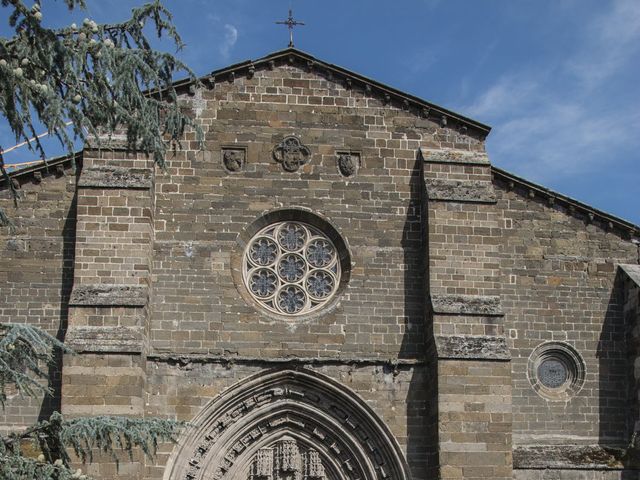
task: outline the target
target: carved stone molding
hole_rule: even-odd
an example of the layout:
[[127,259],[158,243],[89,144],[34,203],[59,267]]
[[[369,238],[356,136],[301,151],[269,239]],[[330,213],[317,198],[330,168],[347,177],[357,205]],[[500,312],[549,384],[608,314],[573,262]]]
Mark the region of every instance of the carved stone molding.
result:
[[513,464],[515,469],[619,469],[632,466],[637,468],[637,459],[627,459],[627,465],[623,462],[624,450],[596,445],[529,445],[515,447],[513,451]]
[[225,392],[207,406],[191,423],[192,427],[184,433],[172,455],[164,476],[165,480],[250,479],[351,480],[409,480],[410,476],[406,462],[397,443],[386,426],[364,402],[343,386],[323,376],[307,371],[282,370],[269,372],[248,378]]
[[429,200],[462,202],[475,203],[496,203],[496,196],[491,182],[449,180],[427,179],[426,182],[427,192]]
[[129,353],[138,353],[142,352],[144,341],[144,333],[141,327],[109,326],[103,327],[77,326],[69,329],[64,342],[75,351],[79,353],[86,352],[106,352]]
[[490,165],[488,157],[485,152],[474,152],[462,150],[456,150],[452,149],[444,150],[438,150],[421,148],[421,152],[423,156],[424,161],[428,163],[449,163],[460,164],[483,165]]
[[499,296],[460,295],[450,294],[432,294],[431,299],[432,307],[435,314],[468,315],[499,316],[503,316],[503,312]]
[[107,284],[75,285],[71,294],[69,302],[69,306],[112,306],[143,307],[146,305],[148,296],[148,288],[145,286],[129,285]]
[[222,147],[222,160],[224,168],[228,171],[233,173],[238,172],[243,170],[246,162],[246,149],[241,147]]
[[360,154],[353,152],[337,152],[337,164],[338,170],[342,176],[349,178],[356,175],[360,165]]
[[310,160],[311,154],[310,150],[307,146],[303,145],[297,137],[293,136],[288,136],[283,139],[281,143],[275,146],[272,153],[275,160],[280,163],[285,171],[292,172],[296,171]]
[[468,360],[472,359],[483,360],[511,360],[510,352],[504,337],[498,336],[474,336],[452,335],[435,335],[435,341],[437,350],[438,358],[443,359],[464,359]]
[[149,169],[139,169],[111,166],[102,166],[89,168],[83,170],[78,183],[78,187],[91,188],[111,188],[134,189],[149,189],[152,185],[152,171]]

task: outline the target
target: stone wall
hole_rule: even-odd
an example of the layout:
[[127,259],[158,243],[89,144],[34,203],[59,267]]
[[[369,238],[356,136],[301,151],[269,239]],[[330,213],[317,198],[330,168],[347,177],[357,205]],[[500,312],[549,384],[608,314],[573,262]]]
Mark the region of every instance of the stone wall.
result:
[[428,262],[430,306],[438,365],[439,458],[441,478],[455,479],[512,478],[510,355],[506,344],[500,295],[501,291],[498,258],[502,212],[495,208],[495,198],[489,161],[484,151],[440,150],[432,147],[424,149],[426,195],[428,199]]
[[[425,203],[420,146],[453,142],[454,134],[416,112],[329,74],[285,58],[273,68],[260,68],[250,77],[241,76],[217,82],[213,90],[203,89],[184,101],[195,105],[205,130],[205,150],[198,151],[195,142],[186,142],[184,150],[167,158],[168,174],[156,176],[155,242],[153,255],[150,339],[155,382],[161,383],[163,372],[182,382],[171,362],[188,361],[195,384],[203,369],[226,373],[234,383],[243,375],[291,362],[319,370],[362,395],[395,434],[406,453],[415,478],[437,475],[434,361],[425,348],[429,335],[425,298],[426,289],[424,227]],[[304,321],[274,319],[247,301],[246,290],[237,273],[248,229],[265,214],[289,209],[305,211],[330,223],[346,242],[350,259],[348,284],[334,308]],[[214,375],[204,373],[206,395],[193,397],[186,385],[173,394],[179,397],[163,406],[162,393],[149,395],[155,412],[170,416],[179,410],[183,419],[192,418],[210,397]],[[287,135],[295,135],[311,152],[308,162],[292,173],[274,159],[273,150]],[[355,174],[347,177],[338,169],[339,154],[347,152],[357,158]],[[223,158],[227,148],[246,155],[237,171],[230,171]],[[477,139],[455,135],[467,149],[480,148]],[[352,384],[351,374],[362,380]]]
[[[638,263],[637,247],[620,231],[537,196],[535,191],[496,176],[484,151],[484,131],[469,121],[427,107],[381,86],[295,53],[217,74],[198,88],[181,90],[180,102],[193,112],[206,134],[201,151],[191,131],[178,150],[167,155],[167,172],[153,168],[149,159],[116,143],[84,149],[84,167],[75,190],[75,177],[32,179],[21,187],[26,196],[16,214],[18,231],[1,230],[0,321],[33,321],[63,336],[79,353],[64,360],[61,408],[66,415],[114,413],[194,420],[223,393],[253,375],[282,369],[320,374],[355,394],[387,427],[404,454],[413,478],[474,479],[505,478],[590,478],[595,470],[608,479],[620,478],[636,414],[635,381],[629,370],[637,355],[628,334],[632,307],[616,265]],[[323,226],[343,242],[343,285],[327,309],[299,319],[270,314],[252,299],[242,278],[243,251],[250,237],[270,221],[290,219]],[[529,359],[546,341],[580,357],[575,390],[551,399],[535,379],[538,364]],[[122,462],[120,473],[125,479],[161,479],[174,446],[163,445],[157,461]],[[10,404],[3,422],[12,425],[30,424],[40,412],[40,402]],[[301,165],[286,163],[277,148],[286,137],[302,144]],[[98,478],[112,478],[117,466],[104,458],[88,469]],[[339,421],[356,431],[348,417]]]
[[[0,206],[14,223],[14,228],[0,227],[0,323],[29,323],[39,326],[58,338],[63,338],[68,318],[68,299],[72,288],[75,247],[75,221],[76,213],[75,190],[76,176],[69,162],[50,167],[50,172],[40,172],[36,175],[24,175],[12,177],[20,195],[17,209],[12,201],[6,184],[0,185]],[[40,416],[45,417],[54,409],[60,410],[59,398],[32,399],[16,395],[8,401],[4,411],[0,410],[0,428],[17,428],[34,423]],[[50,369],[51,382],[56,398],[60,391],[59,364]]]
[[[430,375],[422,366],[402,366],[394,370],[388,366],[366,365],[341,365],[337,362],[333,365],[306,365],[305,369],[325,375],[337,380],[363,398],[390,428],[413,468],[414,478],[425,478],[425,451],[418,447],[426,441],[422,418],[427,400],[422,393],[416,391],[412,384],[417,381],[426,382]],[[292,364],[257,363],[253,365],[192,362],[186,361],[164,362],[152,361],[149,366],[147,415],[174,417],[189,422],[218,395],[249,376],[276,368],[292,367]],[[155,464],[148,467],[147,478],[162,478],[165,464],[173,446],[167,445]],[[302,366],[293,364],[295,369]]]
[[[640,264],[629,264],[620,266],[617,277],[624,287],[623,306],[623,313],[627,329],[627,337],[629,345],[627,350],[629,361],[628,373],[630,386],[630,399],[628,407],[629,412],[627,425],[627,432],[632,433],[628,444],[634,451],[634,459],[637,463],[640,444],[638,437],[640,430],[640,306]],[[638,251],[640,256],[640,246]]]
[[[565,205],[560,205],[528,188],[503,181],[497,181],[498,207],[503,213],[498,262],[502,287],[502,302],[505,314],[505,327],[512,360],[514,466],[517,478],[537,478],[543,475],[538,469],[553,469],[562,478],[573,478],[576,474],[562,469],[589,470],[593,468],[620,470],[623,466],[619,459],[631,436],[628,426],[630,396],[627,327],[622,311],[623,287],[616,274],[619,263],[637,262],[637,249],[627,236]],[[553,348],[571,347],[581,358],[582,381],[575,390],[555,397],[532,385],[535,381],[535,349],[548,344]]]
[[[205,151],[197,151],[195,145],[167,159],[168,174],[157,177],[156,237],[153,268],[154,288],[151,340],[155,351],[214,354],[261,358],[291,356],[362,358],[416,357],[420,354],[425,334],[423,318],[419,201],[413,187],[419,166],[415,154],[422,138],[433,124],[401,109],[390,107],[358,90],[346,88],[338,79],[330,80],[296,65],[284,64],[272,70],[258,70],[252,78],[241,77],[216,84],[215,89],[199,93],[202,123],[206,126]],[[243,299],[244,286],[231,275],[243,250],[238,240],[252,223],[270,211],[288,208],[306,210],[329,221],[346,240],[352,263],[348,287],[335,309],[313,322],[270,321]],[[294,134],[311,150],[310,160],[296,172],[288,172],[273,159],[272,150],[285,136]],[[246,160],[240,172],[230,172],[222,166],[222,150],[227,146],[246,150]],[[360,165],[355,176],[343,178],[337,168],[338,152],[358,152]]]

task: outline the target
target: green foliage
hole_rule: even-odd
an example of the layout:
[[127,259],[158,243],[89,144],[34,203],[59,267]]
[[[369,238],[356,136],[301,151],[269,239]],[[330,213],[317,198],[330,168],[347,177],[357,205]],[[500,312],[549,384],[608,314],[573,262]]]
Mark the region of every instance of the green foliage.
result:
[[88,478],[81,470],[73,470],[65,466],[60,462],[53,464],[26,457],[14,455],[6,455],[0,452],[0,478],[4,480],[48,480],[52,479],[59,480],[84,480]]
[[7,385],[12,384],[23,395],[32,396],[48,392],[48,387],[37,380],[47,378],[47,374],[42,368],[43,364],[50,364],[53,360],[53,349],[58,348],[66,352],[71,352],[60,341],[46,332],[29,325],[21,324],[0,324],[0,406],[4,407],[6,399],[6,391]]
[[[109,455],[117,462],[119,451],[125,452],[131,460],[133,453],[137,448],[149,458],[154,458],[159,442],[174,442],[184,423],[156,418],[135,418],[111,416],[81,417],[66,420],[60,413],[54,412],[48,420],[40,422],[24,430],[0,436],[0,480],[58,480],[88,478],[80,471],[70,468],[71,459],[68,453],[71,449],[82,462],[92,462],[94,453],[99,452]],[[42,382],[48,380],[48,374],[42,367],[43,363],[53,362],[55,349],[73,353],[65,345],[47,333],[32,326],[20,324],[0,324],[0,381],[3,408],[6,401],[6,386],[12,383],[22,395],[35,396],[48,390],[48,386]],[[33,451],[40,452],[37,458],[33,458]]]
[[[45,158],[45,149],[36,137],[36,126],[43,125],[71,154],[75,139],[86,140],[123,131],[130,147],[151,154],[155,162],[162,167],[167,149],[177,145],[185,130],[191,126],[202,139],[201,129],[179,109],[173,81],[174,74],[182,70],[194,81],[194,74],[171,54],[153,51],[146,34],[150,29],[159,37],[168,37],[178,49],[182,43],[171,21],[171,14],[157,0],[133,10],[130,19],[121,23],[100,25],[88,19],[80,25],[53,30],[44,26],[39,0],[29,7],[21,0],[0,0],[0,4],[8,13],[8,23],[16,32],[12,38],[0,38],[0,110],[18,142],[27,141],[30,149]],[[0,480],[62,480],[87,478],[82,472],[71,469],[68,451],[73,451],[83,461],[92,461],[94,452],[102,452],[117,458],[116,453],[121,450],[131,455],[136,448],[152,458],[159,442],[173,441],[182,426],[180,422],[158,419],[141,419],[103,416],[98,417],[66,419],[55,412],[51,417],[24,430],[0,436]],[[47,333],[29,325],[0,325],[0,405],[4,410],[8,388],[14,388],[23,396],[38,396],[50,391],[45,365],[53,362],[55,351],[71,352],[64,344]],[[17,194],[6,171],[0,144],[0,182],[4,181],[17,200]],[[68,9],[84,8],[85,0],[63,0]],[[0,209],[0,225],[11,225],[8,217]]]
[[149,457],[154,457],[159,442],[174,441],[178,431],[182,427],[181,423],[157,418],[143,419],[125,417],[101,416],[99,417],[87,417],[74,419],[63,423],[60,432],[60,440],[62,444],[71,446],[82,461],[92,461],[92,450],[97,449],[112,456],[117,462],[116,450],[122,450],[128,453],[130,460],[134,448],[138,448]]
[[[167,148],[178,143],[186,127],[193,127],[201,140],[202,130],[179,109],[173,84],[175,72],[184,71],[194,81],[196,76],[172,54],[152,50],[146,32],[150,29],[159,37],[167,37],[179,49],[183,44],[171,20],[171,15],[157,0],[134,9],[130,20],[113,24],[97,24],[88,18],[79,26],[73,25],[60,29],[45,28],[39,0],[29,9],[22,0],[0,0],[0,5],[9,10],[9,23],[16,33],[12,38],[0,38],[0,114],[6,118],[17,142],[24,141],[44,159],[45,151],[36,135],[38,121],[72,153],[74,139],[86,140],[121,129],[125,132],[130,146],[151,154],[158,165],[163,166]],[[0,174],[17,198],[6,172],[0,144]],[[64,0],[68,8],[84,7],[84,0]],[[7,219],[0,212],[0,222],[7,223]]]

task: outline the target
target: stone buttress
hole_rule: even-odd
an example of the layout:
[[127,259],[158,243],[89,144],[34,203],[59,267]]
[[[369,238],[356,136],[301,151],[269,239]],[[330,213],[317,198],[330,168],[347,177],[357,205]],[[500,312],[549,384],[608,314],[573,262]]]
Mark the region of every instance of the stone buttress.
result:
[[422,151],[425,164],[425,179],[428,207],[429,292],[438,371],[439,462],[442,479],[512,478],[511,413],[511,380],[510,357],[503,326],[503,314],[500,299],[500,273],[497,259],[502,218],[496,207],[489,160],[484,152],[463,150],[434,150],[425,147]]
[[[69,417],[79,416],[118,415],[142,417],[144,413],[145,370],[148,322],[149,268],[152,241],[153,173],[151,160],[113,144],[108,150],[84,149],[83,167],[78,184],[78,210],[74,283],[70,301],[69,323],[66,342],[77,354],[66,355],[64,361],[62,395],[62,413]],[[116,475],[116,465],[112,459],[106,457],[85,467],[89,473],[104,478]],[[141,478],[143,465],[136,459],[132,463],[121,462],[117,469],[118,478]]]

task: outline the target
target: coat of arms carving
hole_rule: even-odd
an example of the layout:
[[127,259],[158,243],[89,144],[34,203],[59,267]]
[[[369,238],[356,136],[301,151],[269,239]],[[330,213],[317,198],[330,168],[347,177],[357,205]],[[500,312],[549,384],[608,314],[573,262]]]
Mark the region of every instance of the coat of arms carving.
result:
[[227,171],[232,172],[236,172],[241,171],[244,167],[246,159],[246,151],[241,148],[223,148],[222,152],[222,156],[223,164]]
[[359,166],[360,160],[360,155],[357,153],[338,153],[337,163],[338,169],[341,175],[345,177],[350,177],[354,176],[357,172]]
[[273,156],[276,161],[282,164],[283,170],[290,172],[294,172],[309,161],[311,154],[309,148],[302,144],[298,138],[294,136],[286,136],[273,150]]

